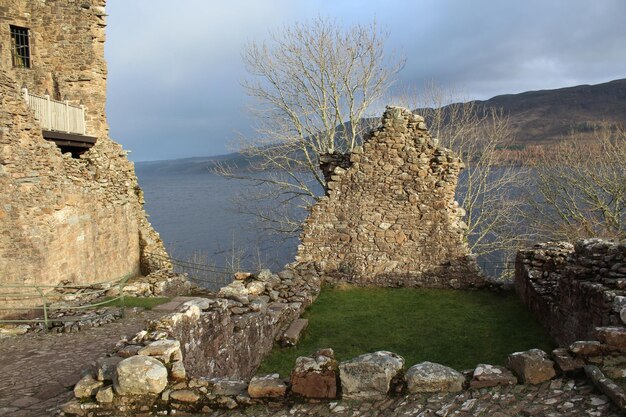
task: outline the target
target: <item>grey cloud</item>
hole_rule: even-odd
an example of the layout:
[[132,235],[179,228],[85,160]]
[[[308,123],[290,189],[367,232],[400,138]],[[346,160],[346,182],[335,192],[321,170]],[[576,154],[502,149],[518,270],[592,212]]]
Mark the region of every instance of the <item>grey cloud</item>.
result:
[[622,0],[527,0],[523,1],[457,0],[387,1],[384,6],[379,2],[351,0],[323,1],[288,0],[272,1],[236,0],[229,1],[185,0],[173,5],[169,0],[108,0],[109,21],[107,51],[109,66],[109,99],[108,112],[112,135],[133,153],[134,160],[160,159],[228,152],[227,142],[239,132],[251,134],[250,122],[244,112],[247,100],[239,84],[246,75],[241,63],[240,52],[247,40],[265,38],[269,30],[319,15],[332,17],[346,24],[376,20],[390,31],[388,50],[406,56],[407,62],[395,88],[420,87],[432,80],[442,86],[453,86],[472,98],[486,99],[494,95],[586,83],[596,83],[626,76],[626,30],[622,21],[626,13],[626,3]]

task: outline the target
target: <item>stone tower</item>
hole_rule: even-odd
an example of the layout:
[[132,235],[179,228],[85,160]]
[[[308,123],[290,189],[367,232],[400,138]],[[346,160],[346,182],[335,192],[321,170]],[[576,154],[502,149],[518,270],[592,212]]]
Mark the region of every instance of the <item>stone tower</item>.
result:
[[131,163],[122,147],[109,138],[105,111],[107,70],[104,55],[106,17],[104,0],[5,0],[0,8],[0,283],[55,284],[65,280],[77,283],[90,283],[149,272],[156,267],[151,254],[166,255],[161,240],[148,222],[143,207],[143,197]]

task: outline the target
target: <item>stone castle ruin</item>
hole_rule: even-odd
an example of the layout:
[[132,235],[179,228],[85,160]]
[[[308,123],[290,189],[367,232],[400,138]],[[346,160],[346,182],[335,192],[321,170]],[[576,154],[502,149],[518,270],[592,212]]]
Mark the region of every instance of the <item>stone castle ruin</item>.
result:
[[465,239],[466,226],[463,221],[464,211],[454,199],[459,172],[464,166],[461,160],[450,150],[438,145],[436,140],[431,137],[421,116],[399,107],[388,107],[382,118],[382,124],[365,138],[363,148],[357,148],[350,154],[322,158],[322,168],[327,178],[327,195],[312,208],[311,214],[305,223],[297,258],[302,263],[315,263],[323,273],[339,275],[349,281],[366,285],[446,287],[460,288],[482,284]]
[[148,253],[165,254],[162,242],[148,222],[143,207],[143,197],[131,163],[122,147],[109,138],[105,112],[107,71],[104,55],[106,17],[104,0],[56,1],[5,0],[0,8],[0,272],[0,283],[37,284],[57,284],[63,280],[75,283],[94,283],[149,272],[154,267]]

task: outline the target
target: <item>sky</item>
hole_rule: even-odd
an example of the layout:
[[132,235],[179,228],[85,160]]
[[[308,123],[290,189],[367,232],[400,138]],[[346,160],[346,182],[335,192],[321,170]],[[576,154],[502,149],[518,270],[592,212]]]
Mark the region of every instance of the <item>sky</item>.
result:
[[455,90],[467,99],[487,99],[496,95],[585,84],[595,84],[626,77],[626,0],[377,0],[152,0],[107,0],[107,39],[105,51],[109,71],[107,111],[111,137],[129,150],[134,161],[144,161],[218,155],[231,152],[237,137],[254,135],[254,121],[247,109],[253,103],[241,87],[241,82],[248,78],[240,54],[248,42],[268,40],[270,32],[320,16],[331,19],[344,27],[374,21],[389,33],[385,48],[387,56],[403,57],[407,60],[392,88],[391,95],[409,91],[419,92],[432,83],[445,90]]

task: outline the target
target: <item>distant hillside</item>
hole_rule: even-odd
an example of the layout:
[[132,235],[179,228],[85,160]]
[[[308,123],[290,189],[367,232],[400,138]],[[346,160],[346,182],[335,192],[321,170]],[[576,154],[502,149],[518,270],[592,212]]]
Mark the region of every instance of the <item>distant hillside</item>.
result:
[[230,153],[230,154],[207,157],[196,157],[166,160],[139,162],[135,163],[137,174],[141,176],[146,174],[151,175],[167,174],[165,175],[177,175],[194,174],[202,172],[210,173],[217,164],[226,164],[229,166],[234,166],[240,169],[245,169],[249,164],[247,159],[242,155],[238,153]]
[[593,85],[586,85],[550,90],[531,91],[517,94],[500,95],[485,101],[476,101],[476,103],[487,107],[502,108],[509,117],[517,139],[521,143],[545,143],[553,141],[572,132],[589,133],[593,127],[605,122],[626,125],[626,78],[601,84]]
[[[586,85],[550,90],[531,91],[518,94],[500,95],[484,101],[475,101],[479,106],[501,109],[508,115],[517,140],[521,144],[546,144],[572,132],[578,132],[584,135],[590,133],[594,127],[604,123],[626,125],[626,78],[596,85]],[[225,163],[244,170],[250,165],[244,156],[235,152],[227,155],[136,163],[138,173],[156,174],[160,173],[175,174],[185,174],[209,171],[217,163]]]

